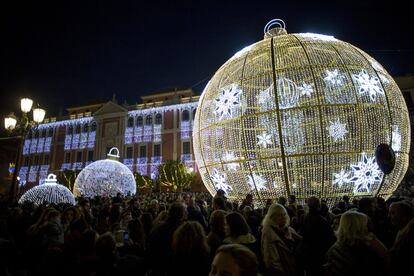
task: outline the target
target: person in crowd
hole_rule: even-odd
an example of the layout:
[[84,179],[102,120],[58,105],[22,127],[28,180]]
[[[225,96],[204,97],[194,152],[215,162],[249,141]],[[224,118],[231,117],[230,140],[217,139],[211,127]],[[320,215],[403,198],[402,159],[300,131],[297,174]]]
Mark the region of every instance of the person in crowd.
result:
[[290,218],[284,206],[280,204],[272,204],[263,220],[262,225],[263,225],[261,243],[261,247],[264,269],[264,275],[302,275],[294,254],[295,247],[302,238],[293,228],[289,227]]
[[61,223],[65,234],[68,231],[72,223],[78,219],[80,215],[78,210],[76,207],[72,206],[70,206],[63,211],[61,217]]
[[226,204],[226,200],[222,197],[214,197],[212,201],[212,210],[225,210],[225,212],[227,208]]
[[130,210],[124,210],[121,214],[119,223],[122,230],[127,230],[129,222],[132,220],[132,215]]
[[193,198],[189,198],[187,202],[187,206],[188,220],[196,221],[200,223],[203,227],[203,229],[207,230],[207,223],[205,218],[200,210],[199,206],[195,203],[195,199]]
[[326,255],[327,263],[325,267],[326,273],[333,276],[338,275],[384,275],[384,260],[386,256],[386,248],[368,229],[368,217],[364,214],[357,211],[350,210],[342,214],[337,232],[336,231],[337,240],[328,251]]
[[40,230],[42,237],[42,244],[45,249],[46,249],[53,246],[58,246],[63,245],[64,241],[64,232],[63,228],[61,224],[61,216],[60,212],[54,209],[48,213],[47,217],[46,222],[40,229]]
[[228,245],[223,245],[220,247],[218,249],[211,265],[210,276],[219,276],[223,275],[234,276],[258,276],[258,262],[255,254],[251,250],[244,246],[239,244],[230,244]]
[[181,203],[177,202],[171,205],[168,212],[168,216],[167,220],[154,228],[149,236],[147,256],[148,256],[149,264],[152,270],[152,275],[163,275],[171,269],[172,263],[172,240],[174,231],[187,219],[187,213],[185,205]]
[[119,258],[119,255],[116,246],[116,242],[112,234],[108,232],[100,236],[96,241],[96,252],[97,260],[95,268],[95,276],[106,275],[115,275],[115,265]]
[[390,205],[389,211],[389,215],[391,222],[398,230],[394,243],[389,252],[390,274],[399,275],[414,275],[414,267],[412,263],[412,259],[414,244],[414,208],[411,202],[405,201],[401,201],[399,202],[395,202]]
[[313,276],[323,275],[323,265],[325,261],[325,255],[328,250],[334,243],[336,239],[330,224],[321,214],[321,204],[319,198],[315,197],[311,197],[307,199],[308,210],[308,214],[305,216],[302,227],[299,233],[302,235],[303,239],[298,247],[298,253],[301,258],[301,261],[306,271],[306,275]]
[[167,273],[170,275],[208,275],[211,262],[210,255],[210,250],[208,246],[206,236],[203,228],[197,221],[186,221],[176,229],[174,233],[172,242],[173,256],[172,269]]
[[239,208],[241,210],[245,209],[243,208],[247,206],[248,206],[252,208],[253,210],[254,208],[253,197],[254,196],[250,193],[246,195],[245,198]]
[[215,253],[219,246],[221,246],[226,236],[225,226],[226,222],[226,212],[223,210],[216,210],[211,213],[211,214],[209,222],[210,230],[210,231],[207,237],[207,242],[210,248],[213,257]]
[[235,243],[244,245],[254,252],[258,256],[260,251],[259,246],[257,240],[251,232],[250,228],[242,215],[236,212],[232,212],[226,216],[226,237],[223,241],[224,244],[233,244]]

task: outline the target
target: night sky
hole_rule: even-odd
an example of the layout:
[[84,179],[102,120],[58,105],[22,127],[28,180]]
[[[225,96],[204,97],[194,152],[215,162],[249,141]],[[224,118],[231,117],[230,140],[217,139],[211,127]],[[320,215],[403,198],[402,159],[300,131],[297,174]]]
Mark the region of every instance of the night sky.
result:
[[378,1],[307,1],[303,3],[295,1],[169,1],[146,0],[126,1],[56,1],[10,1],[1,4],[0,11],[1,56],[0,63],[0,114],[5,115],[12,111],[19,111],[19,98],[24,96],[31,97],[47,110],[47,116],[55,116],[67,107],[86,103],[110,100],[115,93],[119,103],[126,101],[131,104],[139,101],[141,95],[176,87],[181,88],[193,88],[198,95],[215,71],[237,51],[262,39],[264,25],[274,17],[285,20],[288,33],[311,32],[332,35],[364,50],[380,62],[393,76],[414,73],[414,43],[413,16],[409,14],[408,1],[389,1],[385,4]]

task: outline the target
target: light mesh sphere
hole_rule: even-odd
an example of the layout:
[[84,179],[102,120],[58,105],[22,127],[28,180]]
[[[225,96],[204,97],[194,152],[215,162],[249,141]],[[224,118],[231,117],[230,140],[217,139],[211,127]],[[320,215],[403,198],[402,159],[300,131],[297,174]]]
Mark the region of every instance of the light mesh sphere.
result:
[[[276,35],[267,32],[269,37],[240,51],[219,68],[202,93],[196,113],[193,134],[195,158],[205,185],[211,194],[222,188],[231,200],[242,200],[249,192],[262,204],[266,199],[294,195],[298,198],[306,198],[312,195],[327,199],[331,205],[345,195],[358,197],[376,195],[388,198],[396,188],[407,170],[410,135],[409,116],[402,94],[393,79],[379,63],[360,49],[330,36],[306,33],[300,34],[286,34]],[[390,144],[396,153],[396,164],[392,173],[384,177],[375,161],[375,149],[380,142]]]
[[45,203],[52,203],[56,204],[63,203],[74,205],[76,204],[74,196],[68,188],[56,182],[56,175],[50,174],[46,180],[44,184],[39,185],[32,188],[23,194],[19,200],[19,204],[22,204],[26,202],[31,202],[35,204],[35,205],[39,205]]
[[93,197],[98,196],[107,197],[111,197],[115,196],[119,193],[123,195],[134,195],[136,192],[136,184],[135,179],[131,171],[128,167],[116,160],[105,159],[103,160],[96,161],[85,167],[79,174],[76,179],[74,187],[74,192],[75,196]]

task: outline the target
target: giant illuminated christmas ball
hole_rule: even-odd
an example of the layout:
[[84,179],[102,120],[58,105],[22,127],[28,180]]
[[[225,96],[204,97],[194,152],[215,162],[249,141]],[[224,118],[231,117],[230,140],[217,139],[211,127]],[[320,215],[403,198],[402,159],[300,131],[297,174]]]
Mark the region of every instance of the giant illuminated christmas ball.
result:
[[[263,203],[266,199],[292,195],[302,199],[314,195],[328,200],[330,206],[344,195],[355,197],[378,195],[387,198],[395,190],[407,169],[410,138],[409,116],[402,94],[394,80],[380,64],[359,48],[330,36],[309,33],[287,34],[282,21],[273,21],[265,27],[265,36],[263,40],[249,46],[237,53],[218,69],[201,95],[195,118],[193,137],[195,158],[204,183],[211,194],[215,194],[216,190],[223,189],[231,200],[243,200],[246,194],[252,193],[257,201]],[[384,176],[375,160],[375,148],[382,143],[390,144],[396,155],[396,165],[391,174]],[[278,28],[269,29],[276,23]]]
[[[96,196],[107,197],[115,197],[118,193],[125,196],[128,195],[134,195],[136,192],[136,184],[135,179],[130,169],[126,166],[118,161],[119,155],[119,150],[116,148],[112,148],[108,154],[108,159],[96,161],[85,167],[79,174],[76,179],[74,187],[74,192],[75,196],[82,196],[91,198]],[[116,150],[116,154],[111,153]]]
[[66,187],[61,184],[57,183],[56,175],[50,173],[44,183],[36,186],[30,189],[23,194],[19,200],[19,203],[22,204],[26,202],[30,202],[36,205],[47,203],[52,203],[56,204],[65,203],[69,204],[74,205],[76,204],[74,196],[70,190]]

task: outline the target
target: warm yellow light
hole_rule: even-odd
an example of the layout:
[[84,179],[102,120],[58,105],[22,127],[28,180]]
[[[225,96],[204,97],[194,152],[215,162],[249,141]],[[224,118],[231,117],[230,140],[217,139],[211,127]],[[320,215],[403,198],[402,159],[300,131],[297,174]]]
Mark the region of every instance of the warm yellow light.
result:
[[[299,200],[314,195],[328,200],[328,204],[332,205],[344,195],[359,197],[366,196],[377,196],[389,197],[399,184],[407,169],[410,138],[410,128],[408,112],[401,92],[392,78],[380,64],[363,51],[334,37],[308,33],[304,34],[288,34],[281,30],[267,33],[265,39],[245,48],[230,59],[216,72],[201,95],[195,118],[193,135],[195,157],[203,182],[212,195],[219,189],[225,190],[230,200],[243,200],[248,192],[253,194],[258,203],[281,196],[295,195]],[[375,161],[375,148],[382,143],[390,144],[396,153],[396,164],[392,173],[384,177]]]
[[31,110],[33,103],[33,101],[31,99],[27,98],[22,98],[21,101],[21,111],[25,113],[29,112]]
[[45,114],[46,111],[43,109],[39,108],[35,108],[33,111],[33,119],[36,123],[40,123],[44,120]]
[[13,130],[15,128],[17,121],[17,120],[13,113],[12,112],[9,116],[4,119],[5,121],[5,128],[9,130]]

